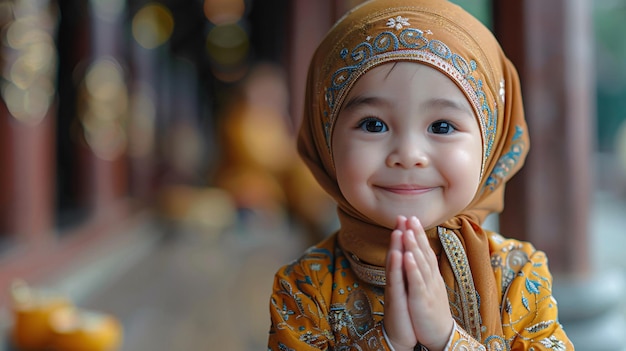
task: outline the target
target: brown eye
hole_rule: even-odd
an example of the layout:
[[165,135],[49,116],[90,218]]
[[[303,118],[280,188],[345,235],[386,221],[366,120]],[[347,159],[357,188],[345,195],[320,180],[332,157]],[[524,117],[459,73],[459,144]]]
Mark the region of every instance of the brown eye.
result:
[[358,124],[358,127],[364,131],[371,133],[382,133],[388,131],[388,128],[386,124],[380,120],[376,118],[367,118],[363,120]]

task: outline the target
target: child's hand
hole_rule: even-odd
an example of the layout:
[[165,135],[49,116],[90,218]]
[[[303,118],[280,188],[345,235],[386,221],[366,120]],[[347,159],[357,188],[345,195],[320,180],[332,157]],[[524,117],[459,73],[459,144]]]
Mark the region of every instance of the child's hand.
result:
[[437,259],[428,242],[426,235],[417,218],[413,217],[408,220],[403,217],[399,217],[397,227],[391,234],[391,242],[387,260],[387,276],[385,317],[384,321],[386,332],[393,346],[398,350],[411,350],[418,342],[431,350],[443,350],[450,336],[453,326],[453,322],[449,308],[445,284],[439,272]]
[[413,329],[411,318],[409,314],[408,300],[403,263],[404,250],[403,237],[407,229],[406,226],[407,219],[399,215],[396,228],[391,234],[390,248],[387,254],[386,271],[385,302],[384,327],[388,337],[393,346],[396,351],[408,350],[412,350],[418,342],[417,338]]

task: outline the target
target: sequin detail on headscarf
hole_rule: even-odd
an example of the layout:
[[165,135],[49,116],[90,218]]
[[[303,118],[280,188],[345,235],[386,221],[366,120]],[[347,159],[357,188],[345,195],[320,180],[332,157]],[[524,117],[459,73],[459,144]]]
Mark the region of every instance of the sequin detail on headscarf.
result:
[[[324,112],[324,128],[326,132],[326,141],[329,148],[332,129],[338,112],[337,110],[349,86],[364,72],[376,64],[384,62],[401,54],[403,58],[411,60],[430,64],[444,71],[459,84],[472,104],[479,117],[483,139],[484,158],[489,157],[494,142],[497,122],[497,109],[495,101],[492,108],[483,89],[483,80],[474,76],[478,68],[475,60],[465,58],[454,52],[443,41],[427,38],[426,35],[433,35],[432,31],[411,28],[408,20],[400,15],[387,20],[386,25],[390,30],[379,32],[373,40],[371,35],[366,35],[365,40],[350,49],[344,47],[339,53],[340,58],[347,64],[332,73],[329,87],[325,89],[325,100],[328,110]],[[399,33],[394,33],[394,29]]]

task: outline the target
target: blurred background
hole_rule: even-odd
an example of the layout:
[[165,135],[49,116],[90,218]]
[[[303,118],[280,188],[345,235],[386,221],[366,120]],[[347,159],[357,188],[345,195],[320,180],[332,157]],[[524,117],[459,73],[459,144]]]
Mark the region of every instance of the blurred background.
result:
[[[7,338],[15,321],[12,309],[17,292],[10,287],[17,278],[25,281],[34,289],[53,290],[82,308],[109,314],[119,321],[124,331],[122,350],[263,350],[269,325],[268,301],[274,272],[337,227],[332,201],[322,192],[295,153],[295,137],[302,109],[307,65],[316,45],[334,21],[360,0],[0,0],[0,259],[0,329]],[[592,59],[587,66],[593,74],[591,128],[587,131],[592,141],[591,159],[580,159],[591,172],[590,228],[623,228],[626,211],[626,40],[626,0],[595,0],[588,3],[593,29]],[[588,248],[593,267],[625,267],[621,236],[613,230],[591,230]],[[496,0],[457,0],[462,6],[493,28]]]

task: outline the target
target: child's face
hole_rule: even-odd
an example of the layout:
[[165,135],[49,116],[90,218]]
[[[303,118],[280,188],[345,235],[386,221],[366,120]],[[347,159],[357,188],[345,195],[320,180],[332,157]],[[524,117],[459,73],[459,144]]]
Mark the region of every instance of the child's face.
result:
[[417,216],[425,228],[430,228],[444,222],[460,212],[471,202],[478,187],[482,162],[482,145],[480,129],[471,107],[462,91],[444,74],[428,66],[416,63],[400,62],[383,64],[370,70],[357,81],[345,100],[337,120],[332,138],[333,154],[339,187],[347,201],[364,215],[383,226],[393,228],[398,215]]

